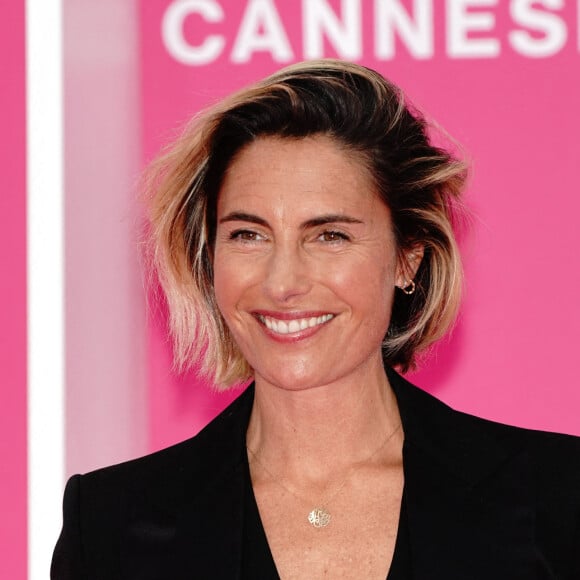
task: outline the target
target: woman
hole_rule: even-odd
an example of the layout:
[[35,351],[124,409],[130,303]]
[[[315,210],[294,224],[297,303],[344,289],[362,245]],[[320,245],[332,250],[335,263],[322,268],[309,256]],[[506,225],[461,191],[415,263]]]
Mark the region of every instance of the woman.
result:
[[407,370],[421,351],[448,330],[458,306],[462,274],[452,225],[466,171],[462,162],[430,143],[423,118],[409,107],[399,89],[370,69],[334,60],[294,65],[231,97],[194,122],[151,172],[151,233],[154,263],[168,300],[178,365],[185,368],[203,356],[203,371],[224,387],[254,379],[244,394],[196,437],[157,454],[71,479],[65,492],[64,527],[53,559],[52,578],[172,578],[374,578],[457,579],[580,578],[580,445],[576,438],[507,427],[456,412],[406,382],[392,367]]

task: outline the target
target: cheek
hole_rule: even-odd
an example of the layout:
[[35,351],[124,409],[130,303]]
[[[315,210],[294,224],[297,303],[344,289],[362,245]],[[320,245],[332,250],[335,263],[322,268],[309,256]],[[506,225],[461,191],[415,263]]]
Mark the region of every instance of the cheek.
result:
[[346,263],[338,263],[332,268],[324,272],[324,278],[332,282],[335,287],[340,288],[354,296],[358,295],[362,303],[366,300],[371,303],[377,300],[390,302],[394,292],[396,269],[394,265],[395,261],[381,256],[375,258],[353,259]]
[[344,279],[342,284],[343,288],[348,288],[352,307],[360,312],[363,325],[369,329],[375,335],[381,335],[381,340],[388,329],[394,297],[396,268],[390,260],[382,261],[378,260],[370,263],[361,264],[350,276],[350,283]]
[[216,250],[214,258],[213,275],[214,293],[219,310],[227,321],[237,291],[236,284],[238,277],[236,276],[231,263],[226,259]]
[[234,256],[216,251],[214,262],[214,293],[218,307],[228,325],[232,322],[232,319],[236,312],[236,307],[241,303],[251,290],[254,285],[254,280],[255,274],[252,268],[243,266],[238,259]]

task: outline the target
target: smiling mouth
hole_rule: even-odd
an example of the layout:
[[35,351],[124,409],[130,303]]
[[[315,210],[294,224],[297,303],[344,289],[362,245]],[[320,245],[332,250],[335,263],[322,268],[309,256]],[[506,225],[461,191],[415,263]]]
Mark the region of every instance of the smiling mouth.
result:
[[330,321],[335,316],[332,314],[325,314],[315,317],[303,318],[286,321],[262,315],[257,316],[261,323],[265,325],[269,330],[277,334],[284,335],[291,334],[317,327]]

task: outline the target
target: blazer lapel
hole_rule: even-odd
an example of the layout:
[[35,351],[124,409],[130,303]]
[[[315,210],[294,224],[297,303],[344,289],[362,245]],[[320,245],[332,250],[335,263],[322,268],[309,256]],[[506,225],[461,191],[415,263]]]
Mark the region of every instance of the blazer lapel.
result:
[[[534,510],[529,485],[529,459],[513,429],[456,412],[388,369],[389,379],[397,398],[405,432],[404,467],[410,546],[414,580],[521,580],[535,577],[533,545]],[[252,387],[194,439],[172,448],[170,461],[155,462],[156,473],[148,473],[126,493],[126,504],[122,508],[124,525],[122,577],[128,579],[151,580],[191,578],[240,578],[242,552],[245,435],[253,400]],[[176,463],[183,477],[174,478]]]
[[534,520],[533,499],[528,485],[530,466],[528,455],[511,428],[483,420],[455,411],[413,386],[390,370],[389,379],[397,397],[405,433],[403,453],[411,556],[414,570],[414,580],[458,579],[465,580],[512,580],[535,578],[535,570],[533,546]]
[[139,485],[132,489],[127,499],[125,534],[123,541],[123,578],[139,580],[157,580],[195,578],[219,578],[238,579],[240,574],[242,552],[245,435],[254,393],[249,388],[241,397],[195,438],[175,447],[182,452],[173,464],[178,463],[181,474],[177,479],[171,468],[165,475],[162,468],[143,485]]

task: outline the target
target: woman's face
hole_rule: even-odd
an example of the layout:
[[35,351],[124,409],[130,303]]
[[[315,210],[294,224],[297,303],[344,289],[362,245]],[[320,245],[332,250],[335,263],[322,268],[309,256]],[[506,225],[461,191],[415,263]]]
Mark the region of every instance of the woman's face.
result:
[[376,194],[370,176],[355,154],[340,148],[327,136],[299,139],[260,138],[242,150],[229,167],[219,194],[214,262],[215,293],[220,310],[240,350],[254,370],[256,380],[293,390],[316,387],[342,380],[361,379],[382,367],[380,345],[388,327],[395,285],[405,285],[397,263],[397,254],[389,211]]

